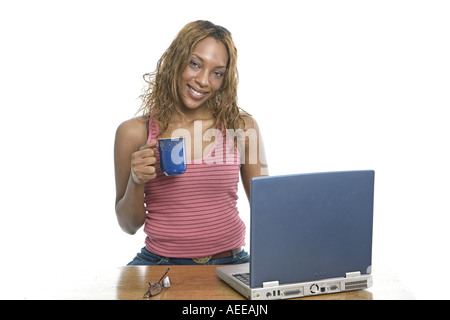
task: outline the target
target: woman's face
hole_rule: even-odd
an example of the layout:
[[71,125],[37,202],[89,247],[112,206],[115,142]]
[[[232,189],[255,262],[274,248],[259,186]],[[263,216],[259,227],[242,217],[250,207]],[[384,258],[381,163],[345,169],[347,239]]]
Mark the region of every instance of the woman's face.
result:
[[227,49],[223,43],[211,37],[199,41],[194,48],[187,66],[181,75],[178,82],[178,86],[182,101],[185,107],[192,110],[197,108],[210,98],[216,91],[220,89],[225,75],[228,58]]

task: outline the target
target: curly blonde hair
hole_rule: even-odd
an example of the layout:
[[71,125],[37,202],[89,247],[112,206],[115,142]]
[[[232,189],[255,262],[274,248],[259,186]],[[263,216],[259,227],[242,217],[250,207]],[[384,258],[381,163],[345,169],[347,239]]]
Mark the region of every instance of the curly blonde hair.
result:
[[236,130],[243,127],[244,123],[242,115],[247,113],[238,107],[237,100],[238,75],[237,66],[237,50],[232,39],[231,33],[225,28],[203,20],[199,20],[187,24],[178,34],[159,60],[155,72],[144,74],[144,79],[147,83],[141,96],[142,104],[139,110],[148,118],[151,116],[158,124],[161,136],[169,130],[169,123],[173,113],[177,112],[182,115],[181,106],[182,102],[179,95],[178,86],[178,80],[184,70],[188,65],[193,49],[198,42],[208,37],[212,37],[225,45],[228,53],[228,63],[221,88],[205,102],[206,107],[211,111],[215,119],[214,127],[220,126],[221,130],[232,129]]

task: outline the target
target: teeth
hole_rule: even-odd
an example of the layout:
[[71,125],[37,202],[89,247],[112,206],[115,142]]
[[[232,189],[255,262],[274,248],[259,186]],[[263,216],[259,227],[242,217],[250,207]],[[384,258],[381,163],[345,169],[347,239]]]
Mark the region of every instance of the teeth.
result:
[[203,95],[203,93],[198,92],[191,87],[189,87],[192,92],[196,95],[199,96]]

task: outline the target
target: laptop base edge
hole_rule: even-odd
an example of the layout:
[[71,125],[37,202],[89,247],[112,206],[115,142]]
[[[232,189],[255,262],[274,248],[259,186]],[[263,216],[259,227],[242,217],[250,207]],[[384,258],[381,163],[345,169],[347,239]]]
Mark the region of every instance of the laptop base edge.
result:
[[269,285],[257,288],[250,288],[235,278],[228,272],[230,269],[226,267],[216,267],[216,275],[247,299],[252,300],[272,300],[289,299],[328,294],[359,290],[363,290],[369,288],[373,285],[372,274],[349,273],[346,277],[333,278],[292,284],[285,284],[277,285],[276,281],[272,281]]

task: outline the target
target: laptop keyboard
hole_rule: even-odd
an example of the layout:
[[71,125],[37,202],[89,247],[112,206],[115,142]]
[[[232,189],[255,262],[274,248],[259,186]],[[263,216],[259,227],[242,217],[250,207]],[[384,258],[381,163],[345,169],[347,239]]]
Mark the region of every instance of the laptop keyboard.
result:
[[245,284],[249,286],[250,284],[250,274],[248,273],[242,273],[238,274],[233,274],[233,276]]

